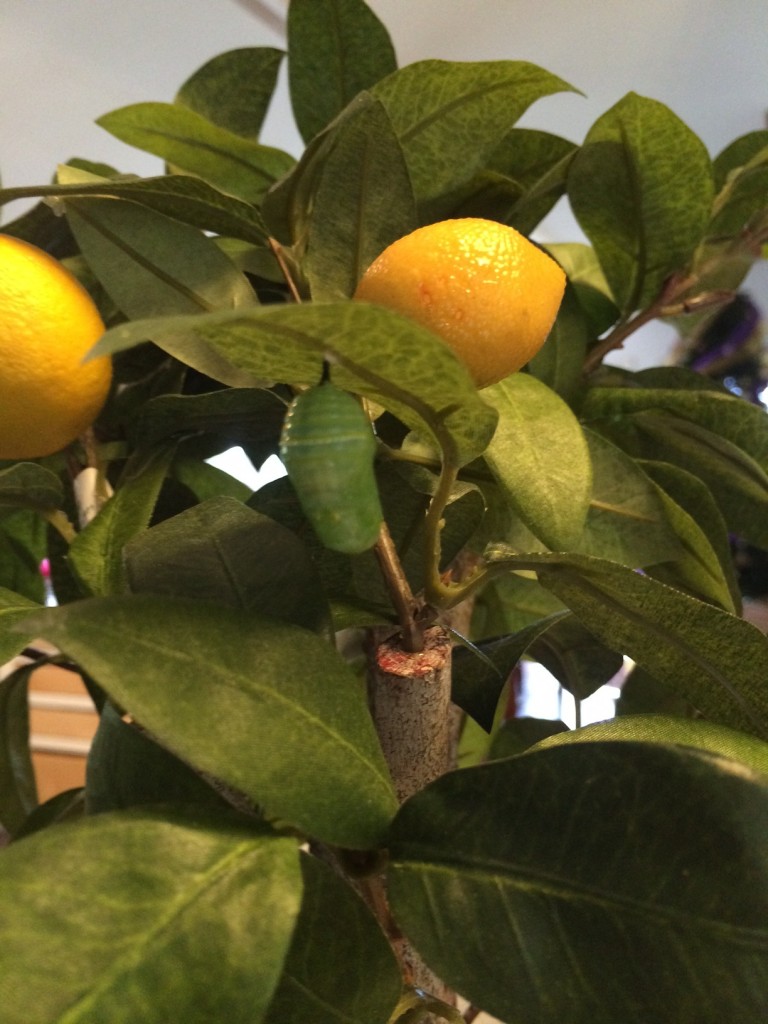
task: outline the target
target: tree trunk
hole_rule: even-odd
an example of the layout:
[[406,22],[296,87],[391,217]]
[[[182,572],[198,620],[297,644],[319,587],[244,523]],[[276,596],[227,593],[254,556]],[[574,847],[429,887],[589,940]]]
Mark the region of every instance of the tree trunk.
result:
[[[369,653],[369,699],[373,717],[398,797],[402,802],[453,767],[454,733],[451,694],[451,636],[443,627],[435,626],[425,630],[423,650],[414,654],[403,650],[398,635],[381,629],[372,631]],[[455,1005],[455,995],[424,963],[405,938],[393,944],[408,982],[451,1005]]]

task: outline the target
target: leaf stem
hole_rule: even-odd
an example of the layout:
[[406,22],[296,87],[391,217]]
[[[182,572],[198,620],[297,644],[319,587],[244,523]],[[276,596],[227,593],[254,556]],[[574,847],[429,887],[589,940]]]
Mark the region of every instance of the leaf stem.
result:
[[444,513],[460,468],[446,459],[441,470],[436,489],[427,511],[425,526],[425,595],[428,603],[442,610],[450,608],[469,597],[487,578],[487,570],[480,565],[465,579],[458,583],[448,582],[440,572],[441,554],[441,535],[444,524]]

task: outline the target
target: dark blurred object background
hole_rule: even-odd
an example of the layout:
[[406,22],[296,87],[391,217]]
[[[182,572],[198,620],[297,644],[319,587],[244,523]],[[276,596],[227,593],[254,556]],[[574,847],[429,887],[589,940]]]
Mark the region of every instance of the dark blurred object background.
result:
[[[680,358],[682,364],[723,384],[730,392],[764,408],[768,397],[768,363],[764,340],[764,323],[761,311],[747,294],[738,293],[732,301],[704,324],[700,331],[686,340],[684,352]],[[768,596],[768,553],[737,538],[732,538],[733,557],[742,593],[747,599]]]

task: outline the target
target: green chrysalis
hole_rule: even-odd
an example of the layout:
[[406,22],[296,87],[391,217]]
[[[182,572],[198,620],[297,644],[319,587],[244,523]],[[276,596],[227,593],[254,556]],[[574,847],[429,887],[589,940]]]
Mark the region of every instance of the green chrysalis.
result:
[[358,401],[352,395],[325,381],[294,398],[288,410],[280,440],[280,456],[307,518],[324,545],[333,550],[350,554],[363,552],[375,544],[383,518],[373,467],[376,444],[370,421]]

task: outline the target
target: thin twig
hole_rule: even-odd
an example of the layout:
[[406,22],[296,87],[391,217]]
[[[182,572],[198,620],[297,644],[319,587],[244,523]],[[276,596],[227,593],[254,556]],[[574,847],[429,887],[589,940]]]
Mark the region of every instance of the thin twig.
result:
[[423,632],[416,620],[420,605],[415,598],[405,574],[386,522],[382,522],[378,539],[374,547],[374,551],[390,596],[396,611],[402,632],[402,641],[404,649],[412,654],[423,650]]
[[302,300],[299,292],[285,257],[283,248],[277,240],[269,236],[268,244],[279,266],[293,299],[295,303],[301,304]]

